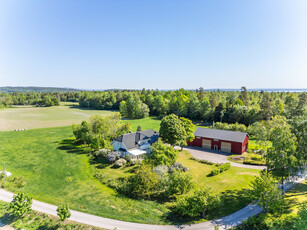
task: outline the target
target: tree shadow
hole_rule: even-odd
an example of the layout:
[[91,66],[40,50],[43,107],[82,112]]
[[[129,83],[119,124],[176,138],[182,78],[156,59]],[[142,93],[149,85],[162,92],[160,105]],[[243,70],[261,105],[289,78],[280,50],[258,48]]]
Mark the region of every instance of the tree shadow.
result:
[[[0,219],[0,228],[5,226],[5,225],[9,225],[14,222],[15,218],[15,216],[13,214],[9,213],[5,213]],[[1,225],[2,223],[3,225]]]
[[80,145],[81,144],[75,141],[77,140],[71,139],[63,139],[63,140],[58,142],[59,146],[57,148],[61,150],[64,150],[69,153],[78,154],[87,154],[88,152],[88,150],[84,147]]

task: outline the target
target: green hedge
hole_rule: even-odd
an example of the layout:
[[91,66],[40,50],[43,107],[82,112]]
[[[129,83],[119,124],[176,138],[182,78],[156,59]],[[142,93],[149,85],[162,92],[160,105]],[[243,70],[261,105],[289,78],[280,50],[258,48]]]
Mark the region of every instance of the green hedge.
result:
[[225,163],[223,164],[222,164],[218,166],[214,169],[211,171],[209,175],[212,176],[218,175],[219,174],[223,172],[228,170],[231,166],[231,163]]

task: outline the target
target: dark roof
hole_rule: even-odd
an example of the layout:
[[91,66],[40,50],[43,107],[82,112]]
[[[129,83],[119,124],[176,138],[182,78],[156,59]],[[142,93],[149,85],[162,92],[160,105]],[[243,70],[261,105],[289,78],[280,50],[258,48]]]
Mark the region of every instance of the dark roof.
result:
[[159,133],[152,129],[148,129],[150,130],[146,130],[132,133],[124,134],[114,140],[115,141],[123,142],[128,150],[129,149],[135,148],[139,146],[138,142],[142,140],[150,139],[149,142],[151,144],[158,140],[159,136]]
[[224,130],[213,129],[205,128],[197,128],[195,132],[194,131],[194,135],[200,137],[216,139],[229,141],[238,142],[242,143],[244,140],[246,135],[248,135],[247,133],[243,132],[232,131]]

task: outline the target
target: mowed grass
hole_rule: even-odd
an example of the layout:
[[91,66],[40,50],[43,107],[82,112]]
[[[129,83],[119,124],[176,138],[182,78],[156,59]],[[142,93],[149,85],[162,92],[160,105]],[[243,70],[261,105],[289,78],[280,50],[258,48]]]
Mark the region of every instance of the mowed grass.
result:
[[108,115],[112,113],[112,111],[101,110],[97,110],[85,109],[79,108],[77,103],[64,103],[62,102],[60,106],[44,107],[22,106],[17,106],[12,108],[0,109],[0,131],[5,131],[19,129],[30,129],[50,127],[55,127],[72,125],[74,123],[79,123],[83,120],[88,120],[91,115],[99,114],[102,115]]

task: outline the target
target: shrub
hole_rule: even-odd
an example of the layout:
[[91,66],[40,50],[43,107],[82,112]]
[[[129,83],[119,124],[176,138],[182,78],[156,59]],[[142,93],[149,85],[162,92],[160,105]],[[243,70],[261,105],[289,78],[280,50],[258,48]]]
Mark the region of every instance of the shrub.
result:
[[109,152],[110,154],[110,150],[105,148],[101,149],[97,151],[94,152],[94,156],[97,157],[101,157],[99,156],[103,157],[106,157]]
[[30,211],[31,211],[32,199],[31,197],[27,195],[23,192],[21,192],[16,195],[14,195],[13,199],[10,204],[10,208],[14,216],[19,217],[23,216],[24,214]]
[[213,176],[220,174],[220,168],[218,167],[214,169],[210,172],[210,174],[208,175]]
[[130,161],[130,165],[134,165],[141,164],[142,163],[142,159],[132,158]]
[[227,170],[231,167],[231,163],[227,162],[229,163],[225,163],[219,166],[220,172],[221,173]]
[[191,158],[194,160],[200,163],[210,165],[214,165],[216,164],[207,160],[203,160],[202,158],[202,160],[194,158]]
[[265,165],[265,158],[257,154],[249,154],[248,156],[244,158],[243,164],[259,165]]
[[179,170],[185,172],[189,170],[187,167],[183,166],[180,162],[176,162],[176,163],[172,165],[169,169],[169,173],[170,171],[171,173],[175,171],[173,170]]
[[121,158],[119,159],[115,162],[114,166],[118,168],[124,166],[127,162],[125,159]]
[[231,167],[231,163],[228,162],[228,163],[221,164],[216,167],[216,168],[211,171],[209,175],[212,176],[218,175],[219,174],[227,170]]
[[169,167],[165,165],[158,165],[157,167],[153,168],[153,172],[159,176],[162,176],[168,173],[169,171]]
[[203,215],[203,216],[207,215],[207,212],[220,205],[220,200],[219,196],[212,194],[211,194],[209,189],[204,189],[206,190],[194,191],[193,193],[185,195],[181,197],[177,198],[177,201],[174,208],[176,213],[181,216],[186,216],[194,218],[195,217]]
[[65,205],[59,205],[56,211],[57,211],[57,215],[60,217],[61,221],[63,221],[71,216],[71,214],[69,208],[67,204],[63,204]]
[[106,155],[106,159],[111,163],[115,162],[118,158],[119,160],[119,158],[121,154],[119,153],[120,152],[115,151],[111,152]]
[[143,164],[136,170],[136,174],[129,177],[125,179],[120,187],[118,188],[120,193],[121,192],[127,196],[135,198],[148,198],[155,194],[155,188],[157,187],[158,183],[158,176],[154,173],[152,171],[150,166]]
[[132,156],[130,155],[126,155],[121,158],[125,159],[129,164],[131,162]]
[[183,194],[189,192],[194,186],[194,185],[192,181],[192,177],[190,174],[184,173],[178,170],[175,170],[174,172],[169,175],[168,188],[165,195],[167,195],[167,197],[171,197],[171,196]]

